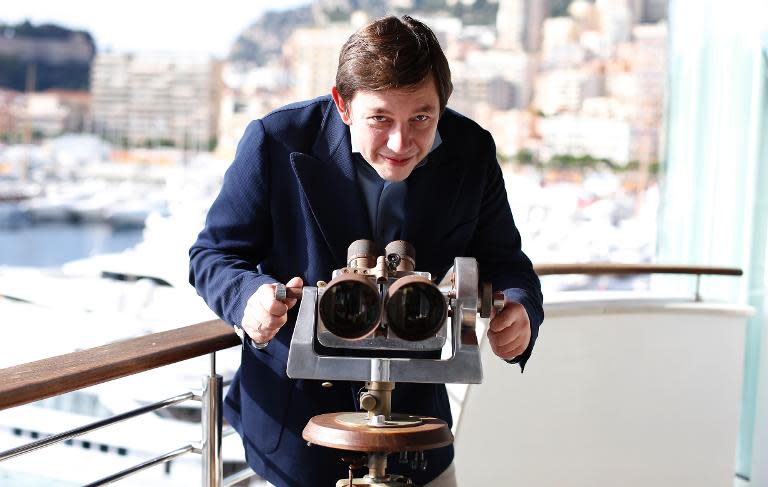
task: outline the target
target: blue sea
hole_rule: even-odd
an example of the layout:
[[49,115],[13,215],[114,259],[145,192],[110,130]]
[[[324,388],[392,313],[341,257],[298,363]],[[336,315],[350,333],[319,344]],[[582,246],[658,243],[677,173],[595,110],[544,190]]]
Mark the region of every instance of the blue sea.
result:
[[0,228],[0,265],[36,267],[57,267],[71,261],[99,254],[118,252],[128,249],[141,242],[143,229],[139,228],[114,228],[108,224],[98,223],[83,224],[50,222],[52,223],[29,223],[9,228]]

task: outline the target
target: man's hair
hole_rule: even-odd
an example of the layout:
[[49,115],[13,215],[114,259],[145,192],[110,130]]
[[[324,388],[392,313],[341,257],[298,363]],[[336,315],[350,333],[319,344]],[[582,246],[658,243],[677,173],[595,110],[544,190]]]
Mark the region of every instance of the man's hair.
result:
[[358,90],[377,91],[398,88],[405,88],[419,84],[431,75],[436,87],[442,114],[453,89],[448,62],[433,31],[423,23],[406,15],[401,18],[389,16],[377,20],[363,27],[351,36],[341,49],[336,78],[336,87],[342,99],[349,103]]

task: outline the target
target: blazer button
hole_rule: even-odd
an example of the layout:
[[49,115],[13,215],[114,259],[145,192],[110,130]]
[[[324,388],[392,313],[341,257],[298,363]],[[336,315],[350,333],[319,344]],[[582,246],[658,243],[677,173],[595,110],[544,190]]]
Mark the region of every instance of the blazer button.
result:
[[323,382],[322,382],[321,386],[324,388],[329,388],[333,386],[334,385],[330,382],[327,381]]

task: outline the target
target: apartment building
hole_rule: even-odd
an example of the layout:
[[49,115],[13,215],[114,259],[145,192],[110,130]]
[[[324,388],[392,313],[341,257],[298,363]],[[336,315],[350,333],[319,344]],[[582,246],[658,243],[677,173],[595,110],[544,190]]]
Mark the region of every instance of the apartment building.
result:
[[356,29],[352,23],[338,23],[319,27],[303,28],[297,29],[288,40],[284,49],[284,54],[290,67],[294,96],[296,100],[310,99],[318,96],[330,94],[331,89],[334,85],[340,52],[341,48]]
[[207,149],[215,139],[218,123],[219,101],[221,90],[221,63],[206,55],[180,54],[129,54],[101,53],[96,58],[93,66],[91,83],[94,125],[95,130],[112,140],[134,145],[169,145],[197,149]]

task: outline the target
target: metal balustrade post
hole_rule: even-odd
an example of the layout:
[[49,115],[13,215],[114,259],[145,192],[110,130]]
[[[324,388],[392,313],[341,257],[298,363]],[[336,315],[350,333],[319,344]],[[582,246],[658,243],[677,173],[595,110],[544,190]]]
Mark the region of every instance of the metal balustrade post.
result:
[[702,300],[701,297],[700,287],[702,274],[696,274],[696,279],[695,296],[695,300],[696,302],[700,302]]
[[215,352],[210,354],[211,364],[210,374],[203,378],[203,386],[201,406],[202,441],[202,458],[203,466],[202,471],[203,475],[202,482],[203,487],[218,487],[223,485],[223,473],[221,452],[222,438],[222,410],[223,380],[222,376],[216,373]]

